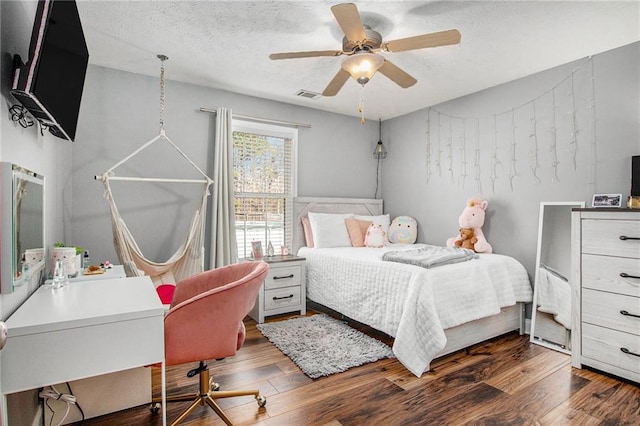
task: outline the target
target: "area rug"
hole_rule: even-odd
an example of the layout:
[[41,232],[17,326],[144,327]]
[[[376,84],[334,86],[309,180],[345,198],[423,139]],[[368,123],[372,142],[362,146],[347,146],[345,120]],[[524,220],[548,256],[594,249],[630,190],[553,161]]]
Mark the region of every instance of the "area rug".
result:
[[391,348],[382,342],[350,327],[344,322],[335,319],[325,314],[319,314],[311,316],[296,318],[278,322],[259,324],[257,326],[264,336],[293,361],[310,379],[345,371],[353,367],[376,361],[380,359],[394,357]]

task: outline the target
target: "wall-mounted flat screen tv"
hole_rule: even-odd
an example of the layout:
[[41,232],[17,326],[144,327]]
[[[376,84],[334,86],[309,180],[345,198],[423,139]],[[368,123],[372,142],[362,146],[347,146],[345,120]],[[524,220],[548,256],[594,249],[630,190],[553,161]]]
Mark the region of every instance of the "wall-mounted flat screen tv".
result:
[[59,0],[39,0],[30,43],[28,63],[22,65],[19,60],[15,70],[12,91],[13,96],[45,127],[55,136],[73,141],[75,137],[80,106],[89,55],[76,3],[75,1]]

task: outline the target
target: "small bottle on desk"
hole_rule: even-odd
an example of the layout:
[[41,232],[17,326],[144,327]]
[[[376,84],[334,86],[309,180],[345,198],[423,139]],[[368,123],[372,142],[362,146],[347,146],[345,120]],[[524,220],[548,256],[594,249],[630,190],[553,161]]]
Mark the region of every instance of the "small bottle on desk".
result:
[[88,251],[85,250],[84,252],[83,259],[83,269],[86,270],[89,268],[90,264],[90,259]]

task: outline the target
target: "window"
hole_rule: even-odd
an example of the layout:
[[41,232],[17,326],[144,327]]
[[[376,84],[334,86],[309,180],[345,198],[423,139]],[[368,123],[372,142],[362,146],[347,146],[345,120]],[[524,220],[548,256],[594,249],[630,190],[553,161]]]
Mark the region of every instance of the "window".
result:
[[280,246],[285,245],[290,247],[292,242],[292,206],[293,198],[296,194],[296,161],[297,129],[285,127],[233,120],[233,162],[234,184],[235,224],[239,258],[251,258],[251,241],[262,241],[263,253],[267,253],[268,242],[272,243],[276,254],[280,254]]

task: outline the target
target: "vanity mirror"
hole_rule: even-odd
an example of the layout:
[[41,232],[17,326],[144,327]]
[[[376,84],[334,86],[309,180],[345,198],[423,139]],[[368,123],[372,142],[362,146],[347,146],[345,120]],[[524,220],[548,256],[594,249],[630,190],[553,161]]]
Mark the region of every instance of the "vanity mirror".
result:
[[20,286],[28,282],[40,281],[45,268],[44,231],[44,177],[12,163],[2,162],[0,168],[2,211],[1,238],[0,291],[4,294],[13,292],[15,287]]
[[571,323],[572,319],[571,294],[571,286],[569,281],[571,265],[571,212],[573,208],[585,207],[585,202],[541,202],[539,213],[539,227],[535,268],[534,289],[530,341],[566,353],[571,353]]

